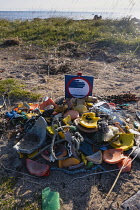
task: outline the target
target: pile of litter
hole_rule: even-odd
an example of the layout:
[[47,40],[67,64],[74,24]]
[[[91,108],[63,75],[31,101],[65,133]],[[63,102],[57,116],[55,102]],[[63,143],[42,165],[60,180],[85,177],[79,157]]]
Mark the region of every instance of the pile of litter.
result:
[[[10,111],[5,113],[6,120],[15,126],[17,143],[14,145],[14,149],[19,153],[20,158],[26,158],[26,166],[29,172],[37,176],[49,176],[51,171],[55,169],[51,166],[51,162],[57,162],[57,166],[56,170],[62,170],[70,174],[81,172],[97,167],[103,168],[101,163],[114,164],[119,169],[123,167],[122,172],[127,172],[131,170],[132,164],[132,158],[140,158],[140,150],[139,146],[140,142],[140,112],[136,111],[135,115],[137,120],[133,122],[133,128],[129,126],[129,121],[128,116],[123,108],[122,100],[123,96],[121,94],[121,104],[112,102],[111,97],[114,101],[115,97],[111,96],[108,100],[103,101],[97,97],[91,96],[87,96],[81,99],[77,98],[70,98],[60,97],[54,101],[50,98],[46,97],[42,103],[38,104],[27,103],[25,102],[19,104]],[[39,155],[46,160],[46,164],[39,163],[33,159]],[[136,97],[129,97],[129,102],[133,99],[133,103],[136,103]],[[128,97],[127,93],[124,98]]]

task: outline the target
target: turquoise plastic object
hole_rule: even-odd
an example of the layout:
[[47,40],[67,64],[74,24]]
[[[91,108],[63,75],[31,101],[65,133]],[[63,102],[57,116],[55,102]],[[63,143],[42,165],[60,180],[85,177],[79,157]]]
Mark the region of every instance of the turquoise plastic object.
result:
[[140,123],[136,121],[135,120],[133,124],[136,129],[140,128]]
[[59,210],[60,208],[60,203],[59,194],[60,193],[51,191],[49,187],[48,187],[43,190],[42,191],[42,210]]

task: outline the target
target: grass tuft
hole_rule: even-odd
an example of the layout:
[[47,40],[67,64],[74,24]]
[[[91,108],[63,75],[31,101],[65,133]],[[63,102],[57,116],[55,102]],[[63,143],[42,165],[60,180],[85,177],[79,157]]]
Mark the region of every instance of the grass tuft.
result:
[[8,39],[10,37],[14,37],[27,42],[28,44],[33,43],[47,48],[48,47],[57,46],[62,42],[76,42],[81,46],[86,44],[87,42],[96,41],[98,40],[100,43],[103,39],[105,43],[109,43],[116,48],[119,44],[119,48],[122,52],[126,46],[133,49],[135,45],[139,43],[140,38],[139,25],[135,23],[133,19],[128,17],[126,18],[118,19],[114,20],[110,19],[92,20],[75,20],[64,18],[54,18],[42,19],[36,18],[31,21],[26,20],[24,21],[18,21],[20,20],[12,21],[0,20],[1,29],[0,40]]
[[41,94],[37,94],[32,92],[25,89],[25,85],[23,84],[19,81],[12,78],[7,78],[9,79],[1,80],[0,81],[0,93],[1,95],[6,94],[13,99],[21,99],[19,100],[26,99],[30,99],[34,101],[38,100],[41,96]]

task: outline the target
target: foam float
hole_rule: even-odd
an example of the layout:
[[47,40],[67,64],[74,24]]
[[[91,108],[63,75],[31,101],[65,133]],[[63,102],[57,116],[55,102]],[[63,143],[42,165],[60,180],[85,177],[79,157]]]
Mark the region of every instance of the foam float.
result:
[[39,163],[30,159],[26,159],[26,166],[28,170],[30,173],[31,174],[38,176],[46,176],[50,175],[50,169],[49,171],[50,167],[49,165]]
[[102,152],[100,150],[98,151],[92,155],[88,156],[86,156],[86,159],[89,161],[94,163],[95,164],[101,164],[102,162]]
[[[115,148],[120,148],[124,150],[125,151],[126,151],[133,147],[134,143],[134,134],[130,133],[129,134],[123,133],[121,134],[119,134],[119,136],[117,140],[118,141],[114,141],[110,143],[111,146]],[[120,142],[119,146],[118,147],[118,142]]]
[[43,117],[41,116],[40,116],[35,123],[33,127],[29,130],[28,131],[25,135],[13,148],[17,150],[17,151],[21,153],[25,153],[29,154],[40,148],[45,142],[46,140],[46,131],[47,123]]
[[123,149],[119,148],[115,149],[109,149],[104,151],[103,154],[103,160],[108,163],[111,164],[115,164],[120,162],[125,158],[123,154]]

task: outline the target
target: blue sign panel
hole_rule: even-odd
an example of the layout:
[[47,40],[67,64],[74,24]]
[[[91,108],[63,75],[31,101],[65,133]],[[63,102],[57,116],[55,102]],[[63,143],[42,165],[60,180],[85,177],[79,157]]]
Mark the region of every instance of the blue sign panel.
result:
[[79,98],[83,98],[87,96],[92,96],[93,83],[94,77],[90,76],[83,76],[79,75],[81,76],[76,75],[78,76],[70,75],[65,75],[65,98],[73,98],[71,97]]

